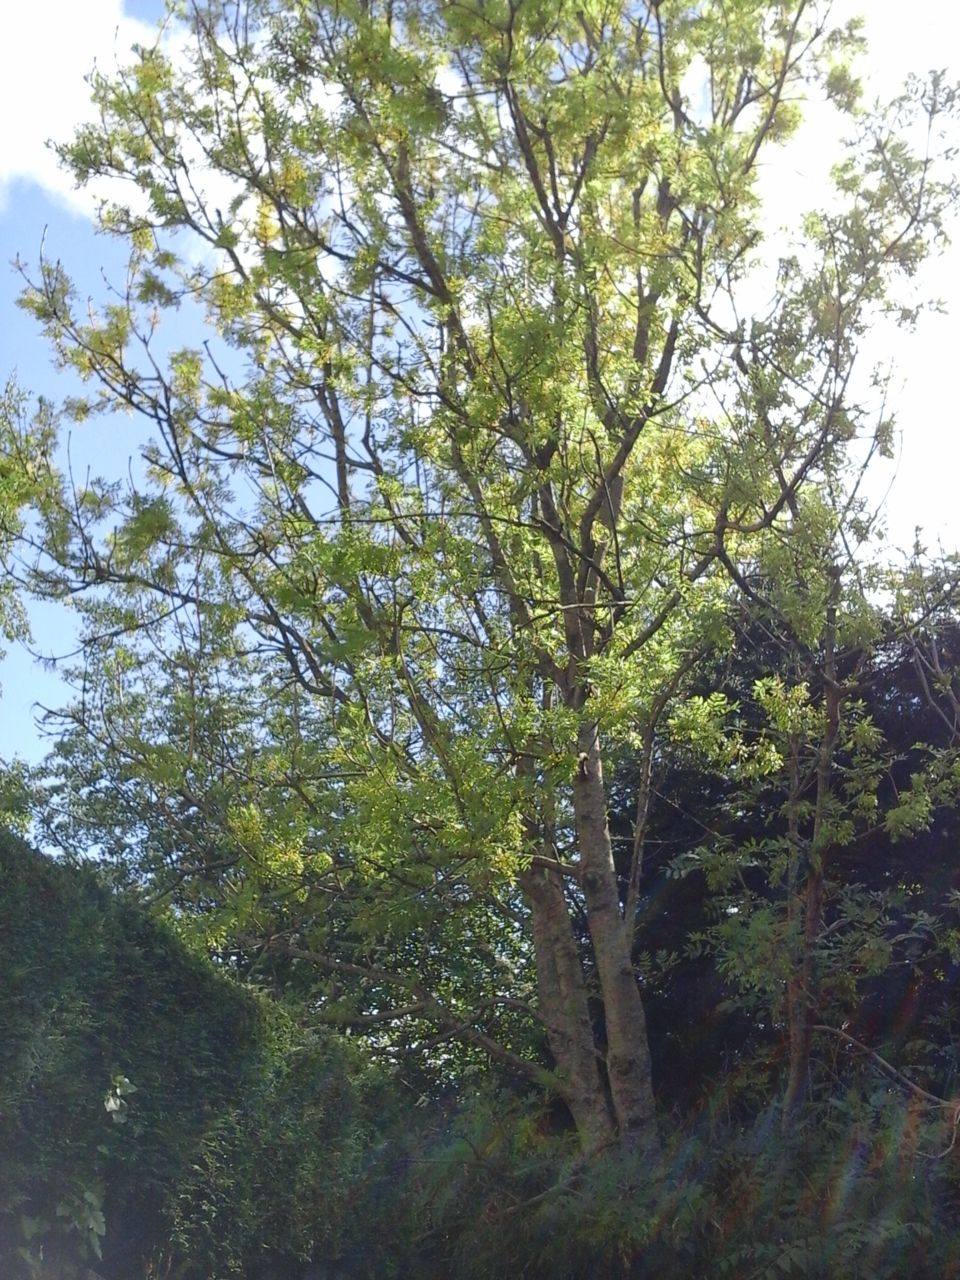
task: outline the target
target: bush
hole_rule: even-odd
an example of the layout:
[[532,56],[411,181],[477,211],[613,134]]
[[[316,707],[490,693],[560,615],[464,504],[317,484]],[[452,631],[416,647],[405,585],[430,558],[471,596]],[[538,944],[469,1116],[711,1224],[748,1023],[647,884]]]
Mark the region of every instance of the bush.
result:
[[131,1279],[164,1236],[167,1195],[189,1168],[209,1126],[260,1070],[267,1039],[267,1020],[257,1001],[202,959],[187,953],[169,928],[103,888],[90,871],[55,864],[10,835],[0,834],[0,1027],[0,1252],[3,1276],[26,1274],[42,1259],[67,1274],[92,1260],[104,1274]]

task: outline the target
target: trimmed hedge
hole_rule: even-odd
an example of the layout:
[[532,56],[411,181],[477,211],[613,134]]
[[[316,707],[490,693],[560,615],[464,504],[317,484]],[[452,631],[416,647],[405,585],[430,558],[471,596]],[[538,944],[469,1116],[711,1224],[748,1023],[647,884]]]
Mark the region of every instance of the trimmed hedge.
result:
[[91,871],[57,864],[7,833],[0,833],[0,1271],[4,1276],[31,1275],[31,1261],[67,1274],[89,1263],[108,1276],[129,1278],[143,1273],[143,1260],[163,1246],[168,1195],[191,1168],[208,1128],[261,1069],[270,1036],[269,1021],[258,1001],[202,958],[187,953],[170,928],[104,888]]

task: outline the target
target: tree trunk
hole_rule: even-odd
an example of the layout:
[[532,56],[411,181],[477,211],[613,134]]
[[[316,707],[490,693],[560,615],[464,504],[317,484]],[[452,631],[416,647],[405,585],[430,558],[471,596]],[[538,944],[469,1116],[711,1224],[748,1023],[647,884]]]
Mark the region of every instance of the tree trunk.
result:
[[642,1148],[655,1155],[660,1149],[652,1084],[650,1056],[645,1017],[631,956],[632,924],[622,917],[608,823],[598,729],[594,722],[583,725],[578,738],[579,758],[574,787],[574,802],[582,871],[581,880],[605,1015],[607,1043],[607,1073],[619,1140],[626,1146]]
[[531,908],[540,1010],[546,1024],[548,1041],[562,1083],[563,1097],[571,1112],[585,1154],[591,1155],[615,1142],[616,1131],[601,1079],[597,1050],[582,967],[570,921],[560,873],[534,868],[524,873],[520,882]]

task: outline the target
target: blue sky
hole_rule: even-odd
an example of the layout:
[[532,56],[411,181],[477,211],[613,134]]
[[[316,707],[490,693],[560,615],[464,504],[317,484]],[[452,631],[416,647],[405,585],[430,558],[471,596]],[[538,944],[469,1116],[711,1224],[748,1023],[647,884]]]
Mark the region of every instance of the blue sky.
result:
[[[92,232],[92,193],[75,191],[44,144],[49,137],[65,138],[90,111],[84,77],[95,64],[106,72],[123,62],[133,42],[151,42],[164,7],[161,0],[29,0],[7,6],[0,58],[0,379],[15,373],[24,388],[54,398],[65,389],[52,364],[47,347],[30,319],[15,307],[19,278],[5,265],[18,255],[35,265],[42,238],[49,256],[62,259],[83,293],[102,297],[100,272],[120,263],[116,247]],[[956,494],[960,469],[960,431],[954,395],[957,321],[955,315],[926,317],[913,337],[893,331],[876,336],[874,358],[894,358],[902,445],[898,464],[878,467],[870,489],[879,503],[893,482],[886,504],[890,546],[909,546],[915,525],[923,525],[927,543],[953,552],[960,544],[960,507]],[[866,66],[870,96],[892,96],[909,71],[924,72],[952,58],[951,79],[960,79],[960,7],[941,0],[923,0],[907,11],[900,0],[836,0],[834,17],[864,13],[871,55]],[[35,726],[36,704],[58,705],[65,697],[57,673],[43,669],[23,647],[12,646],[0,666],[0,755],[39,759],[45,748]],[[832,143],[831,124],[825,113],[811,110],[809,122],[764,179],[772,223],[789,225],[827,176]],[[97,425],[72,441],[75,460],[98,459],[111,468],[124,468],[132,446],[120,421]],[[74,646],[69,610],[48,606],[34,611],[35,649],[46,656],[63,655]],[[960,301],[960,245],[930,266],[922,283],[925,292]]]
[[[123,61],[133,41],[151,41],[165,5],[159,0],[36,0],[13,6],[4,21],[8,27],[0,58],[0,380],[13,374],[24,389],[54,399],[68,388],[65,379],[55,370],[47,344],[33,322],[15,305],[22,281],[11,265],[16,256],[35,266],[42,241],[48,256],[64,260],[82,293],[96,296],[102,293],[102,276],[122,261],[116,245],[93,233],[90,194],[75,192],[45,144],[48,138],[66,138],[89,110],[85,77],[95,64],[106,71]],[[39,663],[23,645],[11,645],[0,664],[0,756],[38,759],[46,749],[36,724],[38,704],[57,706],[65,699],[59,674]],[[122,467],[131,450],[120,421],[99,424],[71,440],[71,452],[80,467],[97,458]],[[69,609],[47,605],[31,607],[35,653],[60,657],[74,648],[74,631]]]

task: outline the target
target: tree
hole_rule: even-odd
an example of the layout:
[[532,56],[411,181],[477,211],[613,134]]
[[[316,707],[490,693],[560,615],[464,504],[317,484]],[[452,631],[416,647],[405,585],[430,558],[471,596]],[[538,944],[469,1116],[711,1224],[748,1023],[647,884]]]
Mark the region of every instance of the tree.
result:
[[24,513],[32,506],[41,506],[49,490],[50,472],[49,456],[55,440],[55,417],[49,404],[41,402],[35,414],[30,417],[28,396],[10,378],[0,394],[0,569],[0,634],[7,640],[25,637],[29,631],[25,612],[17,595],[15,578],[11,572],[13,551],[24,530]]
[[[51,459],[56,437],[56,416],[51,405],[41,400],[31,415],[29,398],[11,376],[0,392],[0,641],[30,641],[30,629],[28,615],[21,597],[16,548],[24,534],[30,509],[42,509],[47,500],[55,496],[57,487]],[[22,829],[27,824],[30,799],[25,782],[26,769],[22,761],[0,760],[0,827]],[[0,646],[0,659],[5,655]]]
[[[880,572],[894,606],[887,611],[863,594],[864,560],[839,564],[836,558],[792,585],[789,600],[815,606],[786,616],[771,606],[779,585],[754,580],[735,656],[718,660],[708,733],[701,731],[701,706],[685,709],[688,724],[661,761],[657,789],[669,802],[650,831],[657,858],[644,892],[655,901],[674,877],[683,884],[684,918],[666,911],[656,930],[666,981],[652,967],[652,979],[673,1018],[692,1002],[695,1027],[717,1018],[724,995],[739,1017],[724,1029],[731,1058],[761,1067],[762,1084],[747,1071],[741,1104],[765,1106],[783,1076],[782,1126],[818,1142],[814,1132],[851,1071],[839,1069],[838,1056],[882,1075],[888,1095],[893,1081],[917,1105],[952,1114],[956,1067],[954,1032],[942,1006],[955,955],[953,829],[956,821],[955,654],[954,573],[911,565],[907,573]],[[733,1078],[714,1051],[706,1073]],[[698,989],[692,997],[671,972],[686,970]],[[890,1063],[909,1064],[912,1081]],[[683,1083],[697,1095],[703,1078]]]
[[[402,1047],[466,1043],[564,1098],[587,1153],[617,1141],[655,1157],[659,1144],[644,1013],[634,966],[634,930],[650,790],[642,784],[626,879],[618,878],[607,815],[610,760],[632,744],[648,767],[665,727],[712,650],[731,643],[730,611],[750,576],[800,547],[825,547],[849,508],[841,494],[847,445],[875,427],[850,378],[861,336],[937,238],[953,192],[902,139],[908,116],[927,116],[932,140],[954,99],[939,81],[913,88],[882,121],[857,113],[855,84],[843,61],[856,33],[829,33],[825,13],[807,0],[723,3],[404,3],[254,0],[191,7],[188,64],[146,47],[119,79],[93,78],[101,118],[61,151],[79,181],[118,177],[132,196],[103,205],[102,227],[130,242],[128,280],[93,318],[82,311],[61,266],[43,260],[24,301],[93,392],[65,406],[71,416],[132,409],[153,432],[136,481],[95,481],[48,516],[39,585],[55,594],[104,589],[88,607],[88,661],[73,718],[87,747],[85,807],[112,793],[112,833],[156,892],[217,918],[248,963],[265,947],[327,974],[326,1015],[362,1027],[399,1026]],[[762,234],[757,165],[796,125],[801,92],[827,92],[850,114],[854,141],[837,173],[838,207],[811,216],[761,308],[756,303]],[[193,347],[165,338],[167,316],[188,327],[198,306],[211,327]],[[121,835],[124,804],[142,819]],[[177,816],[165,836],[149,813]]]

